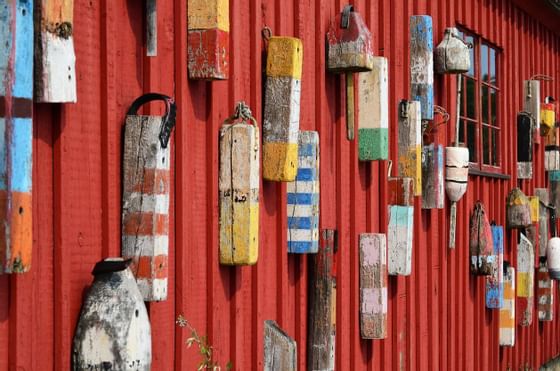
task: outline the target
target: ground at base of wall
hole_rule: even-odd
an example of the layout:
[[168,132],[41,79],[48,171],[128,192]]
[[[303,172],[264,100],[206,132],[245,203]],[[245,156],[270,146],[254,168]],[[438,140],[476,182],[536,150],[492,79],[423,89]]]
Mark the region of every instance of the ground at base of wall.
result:
[[560,371],[560,356],[556,356],[558,357],[552,359],[542,366],[541,365],[540,371]]

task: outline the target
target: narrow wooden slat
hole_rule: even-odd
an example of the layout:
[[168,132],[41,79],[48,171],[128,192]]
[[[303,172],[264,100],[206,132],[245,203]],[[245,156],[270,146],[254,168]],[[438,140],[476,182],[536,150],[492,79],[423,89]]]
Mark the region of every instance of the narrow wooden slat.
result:
[[533,120],[530,114],[522,112],[517,114],[517,175],[518,179],[532,179],[533,173],[532,163],[533,149],[533,141],[532,139],[534,128]]
[[495,257],[495,262],[494,271],[492,275],[486,278],[486,308],[498,309],[503,307],[504,300],[503,259],[503,246],[504,230],[503,226],[492,226],[493,246],[493,250]]
[[264,323],[264,371],[297,371],[297,343],[283,331],[275,321],[267,320]]
[[513,347],[515,344],[515,330],[516,326],[515,321],[516,299],[515,297],[516,293],[515,282],[516,279],[515,274],[515,268],[507,266],[509,267],[504,271],[504,306],[500,309],[499,322],[499,342],[500,346],[506,346]]
[[409,206],[402,206],[388,205],[389,222],[387,235],[388,255],[388,275],[398,275],[407,276],[411,274],[412,264],[413,234],[414,208]]
[[422,209],[440,209],[444,208],[444,201],[445,197],[444,188],[444,174],[443,151],[444,150],[442,145],[431,144],[422,147]]
[[432,20],[431,16],[422,15],[416,16],[410,17],[410,58],[411,86],[410,95],[413,101],[419,101],[421,104],[421,116],[422,120],[433,120],[433,115],[434,96],[433,87],[434,80],[433,75],[434,68],[433,63],[433,39]]
[[421,161],[421,111],[420,102],[402,100],[399,105],[398,149],[398,177],[409,177],[414,179],[414,196],[420,196],[422,192]]
[[533,247],[530,242],[523,233],[520,233],[520,241],[517,247],[517,291],[517,303],[519,315],[519,324],[524,327],[532,325],[533,313],[534,283],[534,274],[535,270],[534,265],[534,252]]
[[147,0],[146,3],[146,55],[152,57],[157,56],[157,0]]
[[541,102],[540,93],[541,90],[540,85],[540,81],[536,80],[525,80],[523,83],[523,88],[524,104],[523,109],[531,115],[533,120],[533,125],[534,127],[533,132],[536,136],[541,134],[538,131],[541,121],[540,113],[541,115],[540,106]]
[[548,220],[549,210],[545,205],[549,205],[549,193],[548,189],[544,188],[535,188],[535,193],[539,200],[539,218],[538,222],[539,230],[539,256],[541,257],[546,256],[546,249],[548,242],[549,235],[548,230]]
[[540,265],[537,274],[537,295],[538,317],[539,321],[552,321],[554,317],[554,280],[552,280],[548,272],[545,259],[541,259]]

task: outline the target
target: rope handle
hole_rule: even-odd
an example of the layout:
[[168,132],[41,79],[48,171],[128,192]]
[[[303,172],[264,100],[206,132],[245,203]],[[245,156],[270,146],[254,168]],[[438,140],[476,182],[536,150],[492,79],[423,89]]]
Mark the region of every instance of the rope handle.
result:
[[174,99],[166,95],[158,93],[147,93],[136,99],[131,105],[126,115],[137,115],[137,112],[142,105],[153,101],[160,100],[164,102],[166,107],[166,111],[162,119],[159,136],[160,142],[162,148],[167,148],[172,130],[176,122],[176,105]]
[[554,78],[548,75],[542,74],[536,74],[531,77],[530,76],[530,80],[534,80],[549,81],[554,81]]
[[239,101],[236,105],[234,113],[223,122],[224,125],[231,123],[237,120],[248,121],[252,123],[256,128],[257,124],[257,120],[253,117],[252,112],[248,105],[243,101]]

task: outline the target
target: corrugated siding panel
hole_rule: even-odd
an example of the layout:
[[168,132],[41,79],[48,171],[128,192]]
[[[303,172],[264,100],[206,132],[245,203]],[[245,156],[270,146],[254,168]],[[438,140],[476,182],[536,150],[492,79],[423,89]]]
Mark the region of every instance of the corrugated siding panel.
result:
[[[294,35],[304,40],[301,130],[319,130],[321,145],[321,227],[339,230],[336,366],[340,370],[400,369],[411,370],[490,370],[537,366],[560,352],[560,321],[533,324],[530,328],[518,328],[515,348],[498,348],[498,312],[484,309],[484,280],[468,274],[468,222],[475,201],[482,200],[491,219],[504,226],[506,193],[515,185],[515,114],[522,109],[522,81],[537,72],[555,76],[557,81],[546,84],[548,95],[560,96],[560,38],[505,0],[354,1],[372,31],[375,53],[389,58],[391,131],[391,158],[396,159],[397,102],[409,94],[408,18],[413,14],[432,14],[437,44],[445,27],[460,23],[503,48],[499,65],[502,135],[500,143],[504,173],[512,175],[511,181],[471,176],[468,192],[458,205],[457,249],[447,250],[448,210],[422,210],[416,201],[413,270],[411,277],[390,277],[388,284],[389,300],[388,337],[384,342],[359,339],[358,233],[387,231],[387,162],[358,163],[356,143],[346,141],[343,77],[325,73],[325,34],[329,23],[345,3],[339,0],[270,1],[231,0],[230,80],[211,83],[187,80],[186,51],[186,0],[159,1],[158,58],[143,57],[143,6],[141,2],[103,0],[76,3],[75,41],[77,57],[78,105],[35,105],[34,180],[34,265],[31,273],[23,276],[0,276],[0,370],[67,370],[70,366],[71,343],[83,296],[91,280],[90,272],[96,260],[120,253],[120,234],[122,125],[127,107],[141,92],[158,91],[175,96],[178,103],[178,123],[172,147],[175,152],[171,209],[171,232],[169,300],[148,305],[153,327],[154,370],[194,370],[198,360],[195,349],[187,349],[183,342],[190,335],[175,328],[174,318],[182,312],[201,333],[207,333],[221,364],[231,360],[238,371],[263,368],[263,321],[272,318],[297,341],[299,370],[306,369],[308,257],[286,254],[286,186],[264,181],[261,196],[261,231],[259,261],[255,267],[221,267],[218,263],[218,129],[238,100],[246,100],[260,124],[262,119],[263,45],[260,29],[267,24],[277,35]],[[455,114],[455,77],[436,77],[436,102]],[[530,195],[536,187],[546,187],[542,144],[537,147],[533,181],[522,181],[522,190]],[[516,265],[514,233],[505,235],[505,259]],[[453,125],[440,131],[440,143],[449,143]],[[154,105],[145,112],[160,112],[161,108]]]

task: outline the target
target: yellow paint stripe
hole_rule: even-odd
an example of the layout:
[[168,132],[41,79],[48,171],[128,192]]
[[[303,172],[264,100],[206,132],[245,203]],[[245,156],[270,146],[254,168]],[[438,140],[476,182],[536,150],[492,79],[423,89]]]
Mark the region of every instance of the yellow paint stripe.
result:
[[531,215],[531,219],[532,223],[538,223],[539,221],[539,207],[540,209],[539,201],[539,197],[537,196],[530,196],[529,199]]
[[291,143],[269,142],[263,144],[263,178],[272,181],[294,181],[297,175],[298,163],[298,145]]
[[530,273],[522,272],[518,272],[517,275],[517,296],[520,297],[528,298],[529,297],[533,297],[533,285],[532,278]]
[[195,30],[218,29],[227,32],[230,30],[229,14],[229,0],[188,0],[188,30]]
[[302,72],[303,50],[302,42],[299,38],[285,37],[270,37],[268,45],[267,68],[266,75],[273,77],[292,77],[297,79],[301,79]]

